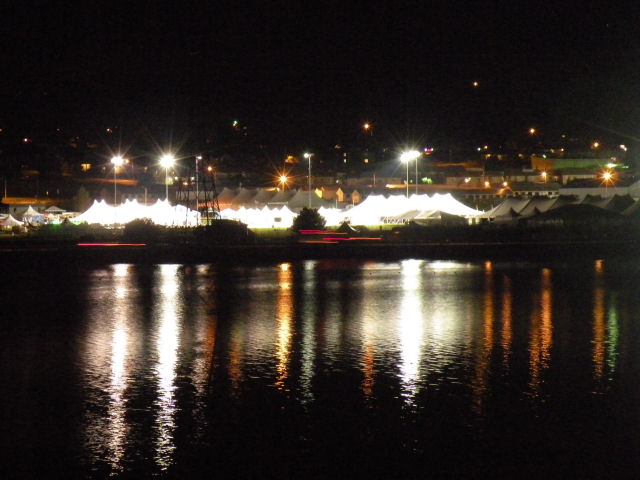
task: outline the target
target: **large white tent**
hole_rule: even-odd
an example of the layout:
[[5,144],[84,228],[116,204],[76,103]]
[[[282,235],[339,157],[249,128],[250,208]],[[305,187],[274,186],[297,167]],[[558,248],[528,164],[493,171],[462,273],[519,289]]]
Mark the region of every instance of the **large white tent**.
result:
[[[436,217],[440,212],[469,219],[477,217],[481,212],[468,207],[455,199],[449,194],[434,194],[433,196],[423,195],[412,195],[409,199],[402,195],[393,195],[387,197],[383,195],[370,195],[360,204],[349,209],[328,208],[323,206],[318,209],[318,213],[324,218],[328,227],[338,226],[347,221],[354,225],[376,225],[384,223],[400,223],[417,218],[423,219]],[[262,209],[241,207],[237,209],[227,208],[220,212],[221,218],[240,221],[250,228],[291,227],[296,214],[285,205],[279,208],[273,208],[263,207]]]
[[21,226],[24,224],[23,223],[17,220],[11,215],[7,215],[7,216],[0,219],[0,228],[4,229],[8,229],[13,227],[16,226]]
[[72,219],[73,223],[83,223],[108,225],[117,224],[125,224],[133,220],[148,218],[155,224],[167,226],[197,226],[199,223],[200,213],[181,205],[171,206],[167,200],[163,201],[159,200],[154,204],[150,206],[146,206],[142,205],[135,200],[127,200],[125,203],[115,207],[109,205],[103,200],[99,201],[95,200],[91,207],[83,213]]

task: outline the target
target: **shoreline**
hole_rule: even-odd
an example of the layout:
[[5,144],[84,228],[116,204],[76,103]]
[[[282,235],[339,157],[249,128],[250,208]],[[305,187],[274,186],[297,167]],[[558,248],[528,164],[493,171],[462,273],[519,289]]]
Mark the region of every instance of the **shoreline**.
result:
[[131,245],[113,244],[94,244],[82,246],[76,243],[40,243],[22,242],[9,245],[0,245],[0,257],[3,263],[42,263],[43,267],[50,263],[71,262],[83,265],[120,263],[171,264],[224,263],[242,264],[267,262],[336,259],[348,259],[398,261],[406,259],[491,261],[496,260],[524,261],[529,260],[592,260],[610,258],[640,258],[640,242],[607,240],[603,241],[555,241],[481,242],[445,242],[411,243],[385,242],[329,245],[296,243],[286,244],[207,245],[197,243],[176,245],[146,244]]

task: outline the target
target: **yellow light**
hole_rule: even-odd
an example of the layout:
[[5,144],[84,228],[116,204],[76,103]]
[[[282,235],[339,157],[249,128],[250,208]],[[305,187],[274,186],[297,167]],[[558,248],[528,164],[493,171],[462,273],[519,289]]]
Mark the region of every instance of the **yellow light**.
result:
[[365,131],[368,131],[370,128],[370,124],[368,123],[364,123],[363,127]]
[[544,171],[542,173],[541,171],[541,176],[546,179],[547,177],[547,173],[548,172]]
[[612,173],[608,171],[607,171],[603,173],[602,177],[605,182],[609,182],[612,178]]
[[488,188],[490,187],[490,185],[489,181],[485,181],[484,184],[485,187]]
[[287,180],[287,176],[283,175],[279,177],[279,179],[282,184],[286,184]]
[[532,127],[529,130],[529,134],[532,135],[534,135],[536,133],[536,129]]
[[600,145],[598,141],[596,141],[592,144],[592,148],[597,149]]
[[474,81],[472,84],[474,88],[477,88],[479,86],[479,82],[478,81]]

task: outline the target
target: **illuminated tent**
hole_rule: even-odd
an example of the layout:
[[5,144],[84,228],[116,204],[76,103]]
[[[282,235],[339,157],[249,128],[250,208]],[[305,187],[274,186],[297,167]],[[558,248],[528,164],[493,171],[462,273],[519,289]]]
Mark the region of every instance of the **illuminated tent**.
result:
[[9,229],[15,226],[21,226],[24,224],[13,217],[9,215],[4,218],[0,220],[0,228],[5,229]]
[[171,206],[166,198],[164,201],[158,200],[153,206],[145,206],[138,203],[137,200],[129,200],[117,207],[110,206],[103,200],[99,201],[95,200],[91,207],[86,211],[72,220],[75,223],[83,223],[109,225],[116,224],[125,224],[133,220],[147,218],[157,225],[170,226],[197,226],[199,223],[200,213],[181,205]]
[[483,213],[465,205],[457,200],[450,194],[436,194],[432,196],[424,195],[413,195],[408,199],[402,195],[393,195],[388,198],[382,195],[370,195],[360,204],[344,212],[353,225],[373,225],[383,223],[395,223],[407,221],[417,218],[429,218],[433,212],[441,212],[451,215],[466,218],[474,218]]
[[103,224],[111,224],[115,222],[115,214],[114,207],[107,205],[104,199],[100,201],[94,199],[94,201],[90,208],[81,214],[73,218],[73,223]]
[[44,222],[44,214],[37,212],[30,204],[26,211],[22,215],[22,221],[29,223],[40,223]]

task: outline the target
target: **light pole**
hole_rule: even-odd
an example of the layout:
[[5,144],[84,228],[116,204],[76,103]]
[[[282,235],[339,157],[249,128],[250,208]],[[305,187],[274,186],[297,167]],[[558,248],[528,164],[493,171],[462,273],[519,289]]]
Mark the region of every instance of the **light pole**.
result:
[[124,161],[123,157],[119,155],[115,155],[117,156],[112,157],[110,161],[113,165],[114,181],[114,206],[117,206],[117,169],[123,165]]
[[311,208],[311,157],[315,154],[311,153],[304,153],[304,158],[308,158],[308,207]]
[[195,163],[196,171],[195,175],[196,187],[196,212],[200,211],[199,210],[199,174],[198,176],[199,160],[203,159],[201,157],[203,156],[199,155],[195,157]]
[[174,165],[175,161],[175,157],[171,154],[164,154],[160,159],[161,166],[165,168],[165,198],[168,203],[168,169]]
[[401,162],[406,164],[406,196],[408,199],[409,195],[408,170],[409,161],[416,160],[416,193],[417,191],[417,159],[420,155],[419,151],[413,150],[409,150],[411,151],[406,151],[401,154],[400,158]]
[[110,161],[113,165],[114,181],[114,228],[117,222],[117,169],[123,165],[124,161],[121,155],[117,155],[112,157]]

